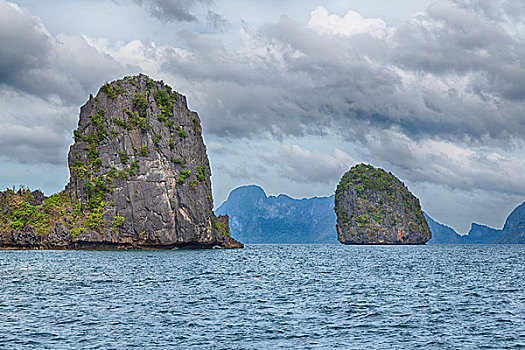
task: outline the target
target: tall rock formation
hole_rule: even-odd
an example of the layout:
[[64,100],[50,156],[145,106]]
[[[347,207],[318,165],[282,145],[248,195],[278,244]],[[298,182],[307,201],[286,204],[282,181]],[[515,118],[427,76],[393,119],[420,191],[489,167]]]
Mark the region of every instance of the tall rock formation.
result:
[[335,229],[336,217],[333,209],[334,203],[333,196],[297,199],[281,194],[277,196],[267,196],[262,188],[254,185],[239,187],[231,191],[226,201],[215,212],[219,214],[227,214],[230,219],[230,225],[233,237],[247,243],[284,243],[288,244],[305,243],[337,243],[337,235]]
[[390,173],[386,172],[382,169],[377,169],[370,165],[359,164],[348,171],[342,178],[336,189],[335,200],[335,211],[337,215],[337,229],[339,242],[346,244],[424,244],[431,239],[431,232],[421,209],[419,201],[415,196],[410,193],[403,183]]
[[[100,248],[131,248],[144,249],[155,248],[196,247],[209,248],[214,247],[235,248],[243,246],[230,236],[227,217],[216,217],[212,210],[213,206],[210,178],[210,167],[202,137],[200,120],[197,114],[188,109],[185,97],[177,93],[162,82],[155,82],[143,74],[106,84],[81,108],[78,129],[74,131],[75,142],[70,149],[68,160],[71,176],[65,192],[57,195],[57,205],[64,213],[63,219],[53,216],[44,198],[40,204],[28,209],[41,213],[43,218],[31,217],[20,225],[7,224],[8,228],[0,237],[0,246],[17,245],[21,247]],[[20,231],[37,232],[41,240],[22,239],[12,240],[13,234],[5,232]],[[63,237],[56,242],[46,241],[46,232],[56,231],[59,226]],[[34,193],[10,193],[30,201]]]

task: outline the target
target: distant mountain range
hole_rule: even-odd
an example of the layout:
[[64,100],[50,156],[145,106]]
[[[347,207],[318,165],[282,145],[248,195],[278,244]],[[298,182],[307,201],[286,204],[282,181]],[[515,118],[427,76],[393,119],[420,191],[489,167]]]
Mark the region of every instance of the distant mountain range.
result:
[[[334,210],[334,196],[326,197],[316,197],[305,199],[295,199],[283,194],[276,196],[267,196],[265,192],[261,187],[254,185],[237,187],[230,194],[228,199],[214,212],[218,215],[228,214],[230,218],[230,229],[234,238],[244,243],[328,243],[337,244],[336,217]],[[512,212],[507,219],[503,229],[499,230],[486,226],[473,223],[468,234],[463,236],[458,234],[455,230],[434,220],[425,214],[428,223],[434,237],[427,244],[525,244],[525,202]]]
[[458,234],[451,228],[437,222],[425,214],[430,228],[433,233],[433,238],[427,243],[432,244],[525,244],[525,202],[515,209],[508,217],[502,230],[500,230],[477,224],[472,222],[471,228],[467,235],[462,236]]
[[439,223],[434,220],[425,213],[426,218],[430,228],[433,233],[433,237],[427,244],[496,244],[501,234],[501,230],[494,229],[487,226],[472,223],[470,231],[467,235],[460,235],[453,229],[445,225]]
[[230,229],[233,237],[245,243],[338,243],[335,229],[336,217],[334,209],[334,196],[326,197],[317,197],[306,199],[295,199],[286,195],[272,196],[268,197],[262,188],[258,186],[252,185],[237,188],[230,192],[228,199],[214,212],[218,215],[228,214],[230,219]]

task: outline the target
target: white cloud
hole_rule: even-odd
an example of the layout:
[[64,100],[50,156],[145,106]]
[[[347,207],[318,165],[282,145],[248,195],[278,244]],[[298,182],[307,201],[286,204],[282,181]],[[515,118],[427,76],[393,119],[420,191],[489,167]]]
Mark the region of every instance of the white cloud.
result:
[[387,35],[387,25],[381,18],[364,18],[357,12],[350,10],[342,17],[335,14],[329,14],[328,10],[323,6],[319,6],[311,12],[311,16],[307,26],[323,34],[340,35],[349,36],[359,34],[368,34],[374,37],[383,38]]

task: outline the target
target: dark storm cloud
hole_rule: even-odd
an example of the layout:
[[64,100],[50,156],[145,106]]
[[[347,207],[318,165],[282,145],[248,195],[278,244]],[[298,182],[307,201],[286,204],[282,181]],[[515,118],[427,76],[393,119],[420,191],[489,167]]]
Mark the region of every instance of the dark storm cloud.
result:
[[149,9],[152,15],[166,22],[172,21],[189,22],[198,20],[195,16],[190,13],[191,8],[197,3],[211,3],[213,0],[134,0],[134,2]]
[[474,190],[481,190],[495,194],[520,195],[525,196],[525,183],[522,179],[522,173],[525,166],[525,159],[515,156],[498,154],[490,150],[475,150],[461,143],[456,144],[435,139],[428,139],[420,141],[410,140],[406,135],[384,131],[368,137],[366,144],[366,151],[369,157],[379,164],[386,166],[403,179],[416,183],[423,182],[443,185],[451,189]]
[[[347,35],[344,21],[316,21],[332,25],[320,28],[296,22],[288,17],[254,30],[247,26],[237,49],[226,48],[221,41],[212,37],[188,32],[181,33],[181,37],[186,40],[189,54],[168,56],[164,69],[189,82],[200,93],[199,110],[206,120],[207,131],[219,137],[244,138],[258,138],[268,136],[282,140],[290,136],[301,137],[324,135],[338,135],[358,145],[362,152],[359,157],[395,170],[406,181],[435,183],[456,189],[470,190],[479,189],[504,193],[525,194],[525,187],[519,171],[525,167],[524,159],[504,154],[525,141],[525,62],[525,42],[520,31],[524,10],[519,1],[459,1],[436,1],[426,12],[414,15],[405,24],[382,33],[380,27]],[[290,174],[286,166],[294,163],[288,151],[268,156],[282,174]],[[321,170],[305,178],[293,177],[293,181],[314,181],[323,177]],[[333,27],[338,22],[342,28]]]
[[525,98],[525,87],[522,82],[525,77],[525,70],[522,63],[525,50],[525,45],[522,40],[516,38],[504,28],[505,22],[497,22],[483,15],[486,13],[460,7],[452,3],[440,2],[430,6],[425,14],[415,16],[404,26],[399,29],[394,37],[396,48],[394,55],[394,62],[401,67],[412,70],[439,75],[452,74],[463,75],[472,74],[471,90],[482,97],[493,95],[511,100]]
[[119,76],[124,72],[124,67],[108,55],[99,52],[89,44],[83,37],[63,35],[52,36],[38,17],[33,16],[24,9],[10,2],[0,1],[0,102],[0,150],[0,158],[22,162],[63,164],[68,145],[71,140],[71,130],[76,124],[78,108],[98,86],[110,77]]
[[175,55],[167,60],[163,68],[190,81],[209,97],[203,106],[203,112],[208,115],[220,113],[221,117],[210,121],[209,132],[234,137],[251,137],[266,133],[279,137],[338,133],[349,140],[358,139],[366,141],[364,136],[377,130],[397,129],[415,139],[436,137],[451,141],[458,140],[481,144],[487,142],[504,147],[525,135],[525,121],[523,117],[525,89],[524,41],[517,38],[511,31],[520,27],[510,16],[499,22],[487,16],[485,11],[468,9],[449,1],[440,1],[429,7],[427,12],[415,15],[406,23],[381,37],[374,33],[347,35],[316,30],[283,16],[278,23],[265,25],[255,31],[247,29],[240,49],[232,50],[224,47],[218,39],[189,32],[181,33],[192,55],[183,57]]
[[22,74],[39,66],[41,62],[48,58],[52,49],[52,40],[46,32],[44,26],[40,21],[17,7],[2,1],[0,4],[0,41],[3,45],[0,45],[0,83],[7,85],[20,85],[19,79]]
[[223,46],[219,40],[192,32],[181,33],[192,53],[190,57],[173,56],[163,68],[199,85],[199,91],[208,92],[211,98],[206,101],[205,112],[224,111],[221,116],[210,121],[210,131],[236,137],[261,135],[266,132],[278,137],[287,135],[302,136],[311,134],[318,135],[326,134],[334,121],[352,108],[355,98],[361,98],[367,89],[369,93],[378,92],[383,89],[393,91],[399,80],[396,74],[384,66],[372,67],[365,64],[346,42],[338,42],[302,26],[288,18],[283,18],[279,23],[265,27],[255,33],[250,33],[250,38],[241,51],[232,51]]

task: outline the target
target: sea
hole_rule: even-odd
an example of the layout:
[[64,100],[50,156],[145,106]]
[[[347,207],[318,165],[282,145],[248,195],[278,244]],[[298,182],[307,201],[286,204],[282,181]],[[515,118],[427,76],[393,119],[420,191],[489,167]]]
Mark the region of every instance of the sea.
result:
[[0,349],[359,349],[525,349],[525,245],[350,246],[338,245],[247,245],[244,249],[231,250],[109,251],[0,251]]

